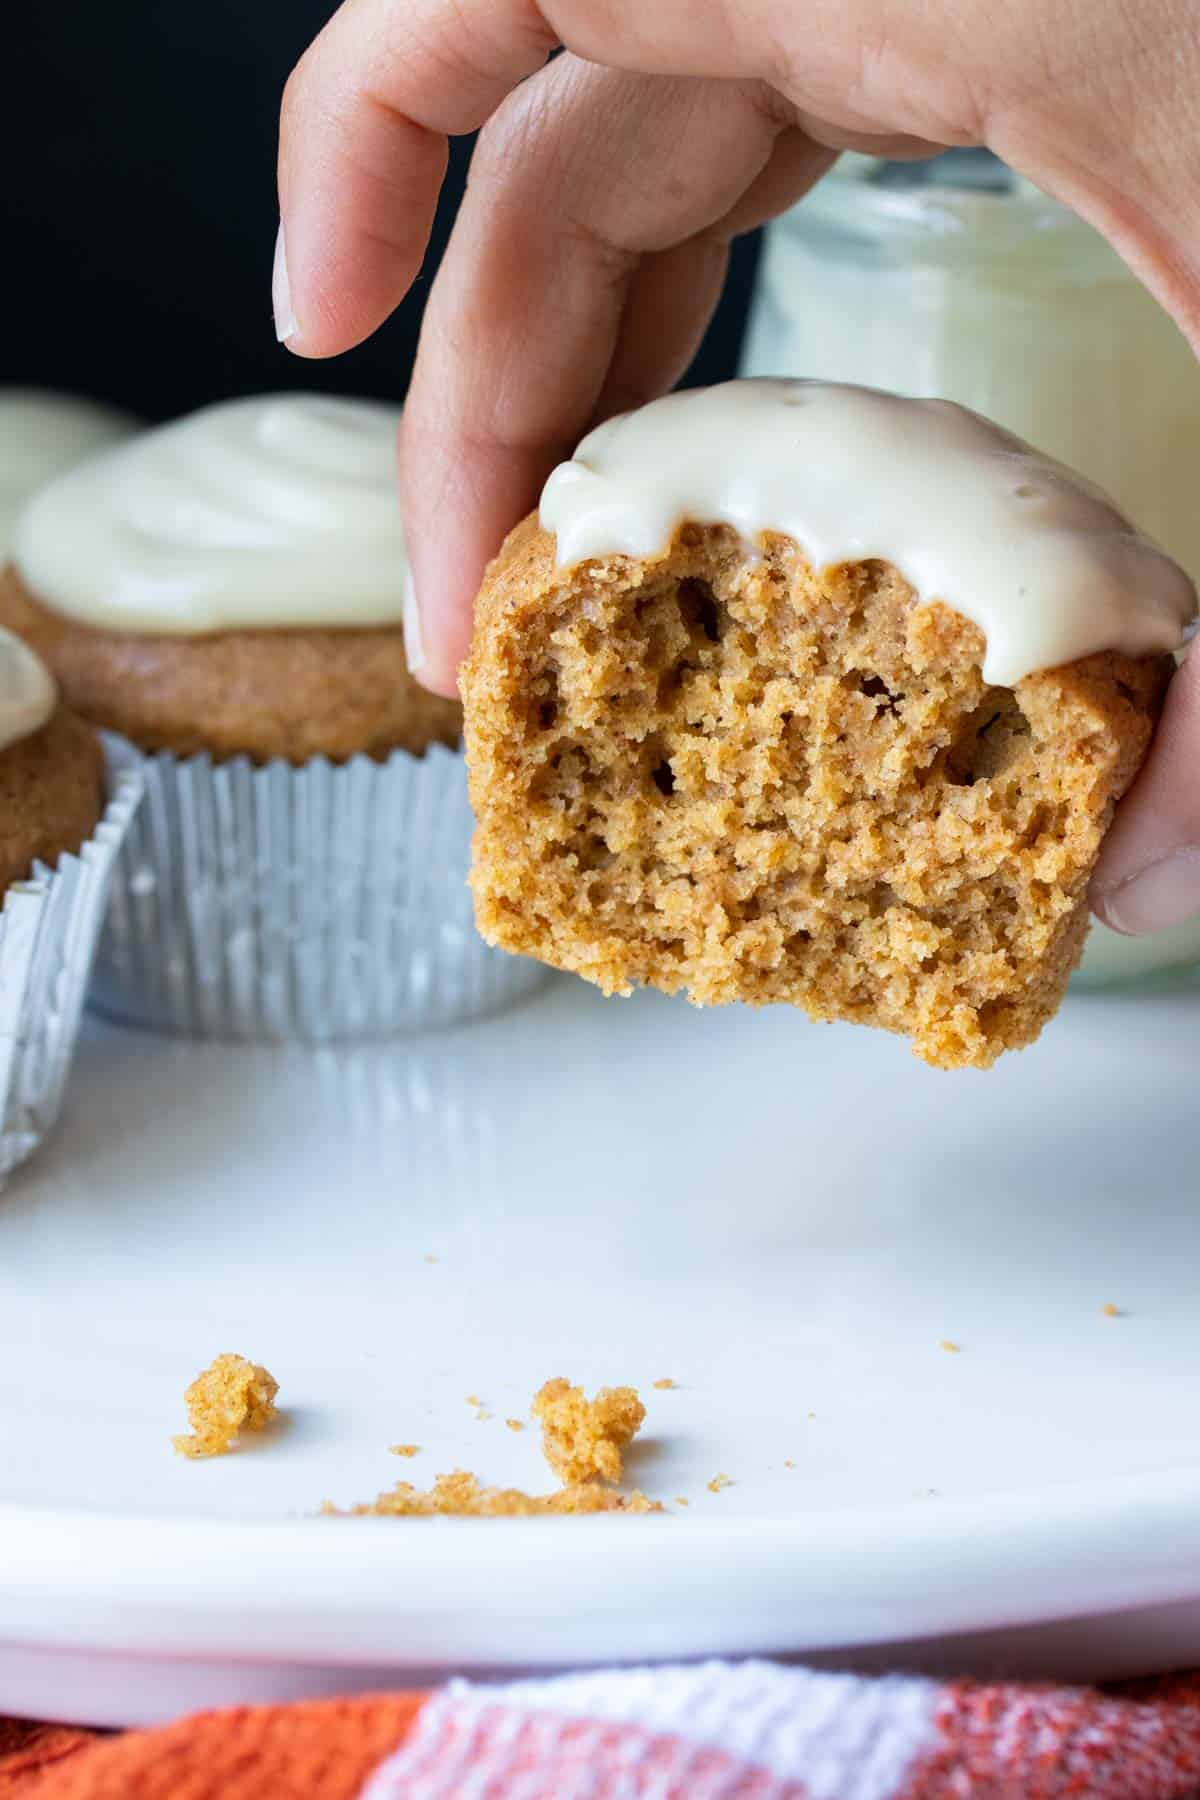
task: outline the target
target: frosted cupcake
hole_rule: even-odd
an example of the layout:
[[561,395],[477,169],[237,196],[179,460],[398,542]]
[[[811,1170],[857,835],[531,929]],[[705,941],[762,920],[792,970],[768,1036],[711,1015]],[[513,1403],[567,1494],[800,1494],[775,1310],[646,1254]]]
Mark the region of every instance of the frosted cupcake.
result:
[[0,387],[0,563],[8,553],[17,517],[32,494],[45,483],[92,452],[129,437],[139,426],[130,415],[83,398],[44,389]]
[[97,971],[97,1003],[126,1020],[207,1035],[316,1041],[386,1033],[488,1011],[536,982],[534,967],[487,950],[474,933],[465,885],[470,827],[456,703],[428,696],[407,673],[401,621],[405,560],[393,478],[396,411],[373,403],[280,395],[214,405],[93,459],[39,491],[17,522],[13,567],[0,584],[0,619],[41,652],[77,711],[142,753],[148,801],[122,862]]
[[0,631],[0,1181],[39,1145],[57,1117],[78,1034],[82,1006],[114,861],[141,792],[140,778],[115,755],[109,768],[96,732],[59,703],[51,672],[29,647],[6,631]]

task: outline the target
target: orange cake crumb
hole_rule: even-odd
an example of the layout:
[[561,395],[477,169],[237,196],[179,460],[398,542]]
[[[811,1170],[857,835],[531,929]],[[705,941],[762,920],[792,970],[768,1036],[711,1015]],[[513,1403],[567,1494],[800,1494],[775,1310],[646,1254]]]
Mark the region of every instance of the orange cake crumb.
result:
[[517,1418],[509,1418],[505,1421],[507,1428],[515,1432],[520,1432],[525,1429],[525,1425],[523,1421]]
[[410,1458],[418,1454],[420,1446],[413,1444],[395,1444],[390,1447],[390,1453],[405,1458]]
[[627,1387],[601,1388],[590,1402],[582,1390],[561,1377],[547,1381],[534,1397],[531,1410],[543,1429],[543,1453],[552,1470],[567,1487],[595,1478],[615,1483],[622,1477],[622,1452],[640,1429],[646,1412],[635,1389]]
[[676,1389],[677,1383],[671,1378],[660,1378],[652,1384],[655,1389],[662,1390],[667,1390]]
[[715,1494],[721,1492],[723,1488],[733,1484],[732,1479],[723,1473],[717,1473],[707,1484],[708,1491]]
[[1113,1303],[1110,1302],[1105,1304],[1102,1310],[1104,1316],[1110,1318],[1116,1318],[1122,1316],[1119,1308]]
[[793,1460],[785,1459],[783,1466],[787,1469],[794,1470],[797,1465]]
[[224,1454],[233,1448],[242,1430],[262,1431],[276,1416],[275,1400],[279,1385],[266,1369],[237,1354],[222,1354],[190,1384],[184,1396],[192,1433],[173,1437],[174,1448],[184,1456],[195,1459]]
[[483,1487],[475,1475],[464,1470],[437,1476],[432,1490],[422,1492],[403,1481],[370,1503],[354,1506],[343,1512],[326,1502],[323,1513],[340,1516],[430,1517],[434,1516],[523,1517],[553,1514],[574,1515],[621,1512],[635,1514],[662,1513],[663,1507],[638,1491],[625,1496],[591,1482],[573,1483],[547,1495],[532,1495],[519,1490]]
[[678,1506],[686,1508],[690,1503],[687,1497],[677,1496],[674,1503]]
[[940,1349],[945,1352],[950,1353],[959,1353],[961,1349],[961,1345],[951,1340],[945,1339],[940,1341]]

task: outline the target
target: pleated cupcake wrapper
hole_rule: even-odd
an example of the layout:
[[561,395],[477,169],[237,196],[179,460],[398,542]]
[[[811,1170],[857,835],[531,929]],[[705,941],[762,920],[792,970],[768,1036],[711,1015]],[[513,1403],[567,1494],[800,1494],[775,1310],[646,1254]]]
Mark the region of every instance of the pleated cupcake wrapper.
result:
[[102,818],[77,855],[63,855],[54,870],[37,863],[29,880],[11,886],[0,907],[0,1184],[43,1143],[58,1118],[79,1034],[82,1013],[114,869],[144,789],[137,757],[117,746],[106,744],[109,800]]
[[124,1021],[199,1037],[320,1043],[401,1033],[486,1014],[522,997],[546,977],[540,966],[488,948],[475,931],[466,882],[472,824],[462,755],[436,744],[420,758],[398,750],[383,764],[362,756],[339,766],[319,757],[302,766],[162,754],[141,758],[147,796],[119,860],[91,993],[98,1010]]

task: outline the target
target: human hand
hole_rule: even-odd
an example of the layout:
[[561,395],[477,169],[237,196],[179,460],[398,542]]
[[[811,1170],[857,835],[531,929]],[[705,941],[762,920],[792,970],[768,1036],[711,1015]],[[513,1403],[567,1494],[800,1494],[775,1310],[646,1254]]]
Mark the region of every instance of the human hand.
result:
[[[472,602],[484,564],[513,522],[534,503],[545,475],[599,416],[641,404],[672,385],[692,357],[722,285],[730,239],[793,204],[844,148],[919,157],[946,146],[984,144],[1099,228],[1200,348],[1200,39],[1174,0],[1012,0],[1002,8],[984,0],[647,0],[346,0],[294,71],[284,97],[280,153],[281,230],[274,281],[278,331],[298,355],[333,356],[368,336],[403,297],[421,265],[452,135],[482,127],[467,192],[428,304],[402,427],[402,491],[425,684],[449,694],[469,642]],[[1152,929],[1200,908],[1200,665],[1177,678],[1154,750],[1106,845],[1094,888],[1101,912],[1121,929]]]

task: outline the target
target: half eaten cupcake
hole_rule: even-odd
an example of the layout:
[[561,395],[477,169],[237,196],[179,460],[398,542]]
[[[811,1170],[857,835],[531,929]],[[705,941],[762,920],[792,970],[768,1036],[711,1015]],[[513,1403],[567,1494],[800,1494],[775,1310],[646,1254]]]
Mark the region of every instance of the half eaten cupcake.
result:
[[645,984],[705,1002],[795,1003],[819,1019],[850,1019],[909,1035],[919,1056],[940,1067],[983,1066],[1033,1040],[1057,1008],[1087,932],[1087,883],[1113,810],[1145,756],[1195,594],[1183,571],[1130,525],[1102,492],[978,416],[950,404],[805,381],[747,381],[673,395],[599,427],[548,480],[539,512],[514,530],[486,576],[462,687],[477,830],[473,878],[478,924],[489,941],[579,973],[612,994]]

